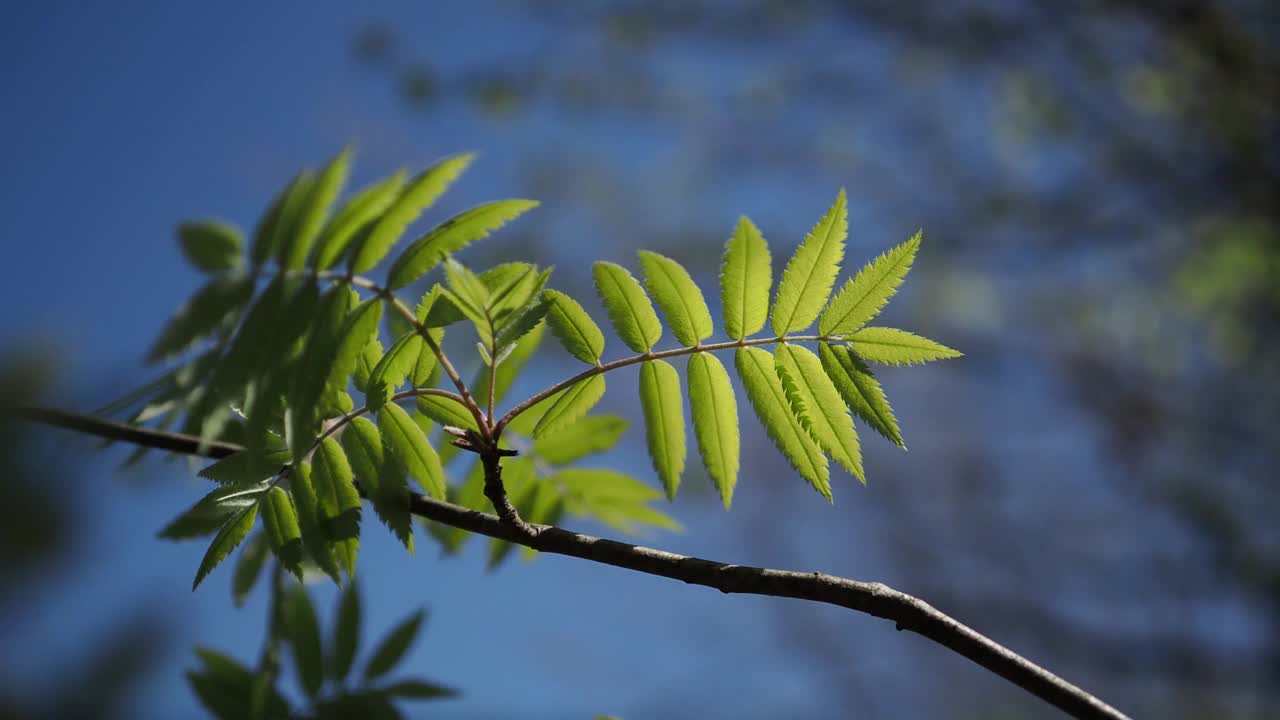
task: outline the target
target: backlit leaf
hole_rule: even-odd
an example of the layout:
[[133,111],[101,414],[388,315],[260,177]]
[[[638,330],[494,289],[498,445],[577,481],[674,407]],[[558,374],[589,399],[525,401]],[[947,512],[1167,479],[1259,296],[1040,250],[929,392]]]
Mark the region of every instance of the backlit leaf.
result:
[[330,544],[330,531],[314,484],[311,465],[307,463],[299,463],[292,466],[289,479],[291,493],[295,502],[304,544],[313,561],[336,582],[340,581],[339,570],[333,549]]
[[800,245],[784,270],[775,297],[772,319],[772,329],[779,336],[808,328],[818,316],[829,297],[842,260],[847,230],[847,212],[845,192],[841,190],[831,208],[813,228]]
[[553,465],[567,464],[592,454],[606,451],[615,445],[629,425],[628,421],[621,417],[613,415],[587,415],[552,435],[543,436],[534,442],[532,452],[543,461]]
[[676,530],[682,529],[679,523],[650,504],[663,497],[663,493],[635,478],[612,470],[588,468],[566,468],[559,471],[545,482],[564,487],[565,493],[565,508],[570,513],[595,519],[622,532],[630,534],[645,526]]
[[687,372],[688,390],[694,428],[704,466],[717,489],[726,508],[730,506],[738,475],[740,450],[740,438],[736,400],[728,372],[713,354],[698,352],[690,357]]
[[278,243],[282,236],[279,231],[287,202],[292,198],[298,197],[314,177],[309,171],[305,171],[294,177],[277,195],[261,217],[255,229],[250,255],[254,267],[262,265],[276,253],[279,247]]
[[175,540],[192,538],[211,534],[221,529],[232,516],[257,502],[269,486],[268,482],[254,482],[256,483],[220,486],[208,494],[187,511],[173,521],[158,534],[160,538]]
[[504,225],[539,204],[535,201],[520,199],[509,199],[484,204],[465,210],[429,231],[406,249],[394,263],[389,274],[387,284],[390,289],[397,289],[409,284],[431,270],[447,255],[456,253],[475,241],[486,237],[494,230]]
[[475,418],[467,408],[452,399],[435,395],[419,395],[416,401],[416,407],[423,415],[440,424],[466,429],[478,430],[478,425]]
[[300,528],[296,511],[289,494],[278,485],[264,497],[261,504],[264,528],[272,549],[285,568],[300,575],[300,563],[303,553]]
[[645,285],[662,311],[674,335],[680,343],[686,346],[693,346],[713,333],[712,319],[700,289],[681,265],[670,258],[648,251],[639,251],[638,256],[644,272]]
[[469,153],[446,158],[422,172],[409,183],[390,206],[373,224],[367,233],[353,247],[349,267],[353,273],[363,273],[373,268],[383,259],[409,226],[442,195],[471,162],[474,156]]
[[645,420],[647,445],[654,468],[662,482],[669,499],[673,499],[680,483],[686,457],[685,427],[679,377],[674,367],[662,360],[646,360],[641,366],[639,383],[641,404]]
[[603,396],[606,386],[603,374],[597,374],[580,381],[568,388],[545,412],[534,428],[532,433],[535,438],[554,433],[560,429],[566,427],[587,413]]
[[918,232],[910,240],[885,252],[858,272],[856,276],[848,281],[832,300],[819,322],[819,330],[822,335],[846,335],[859,329],[868,321],[876,316],[894,294],[910,269],[923,235]]
[[183,352],[197,341],[213,333],[225,324],[231,316],[251,299],[253,288],[252,278],[246,276],[224,277],[214,279],[195,293],[187,304],[182,307],[168,323],[148,353],[147,362],[156,362]]
[[335,439],[329,437],[324,439],[314,453],[312,478],[322,521],[333,544],[334,551],[349,577],[354,577],[356,559],[359,547],[359,531],[361,504],[360,498],[353,483],[353,474],[346,455]]
[[740,340],[762,329],[768,316],[772,272],[771,259],[767,243],[758,229],[747,217],[742,216],[726,245],[721,267],[721,293],[726,333],[735,340]]
[[227,520],[211,543],[202,560],[194,579],[192,588],[193,592],[205,577],[235,549],[251,530],[256,518],[257,504],[253,503],[235,513]]
[[306,212],[310,199],[318,181],[318,174],[312,170],[306,170],[300,174],[285,196],[276,218],[273,231],[275,236],[272,242],[277,262],[282,268],[292,269],[287,263],[293,260],[295,242],[302,219]]
[[846,338],[853,350],[861,357],[872,362],[890,365],[904,365],[919,364],[931,361],[960,357],[962,353],[920,336],[898,329],[886,327],[864,327]]
[[406,174],[403,169],[395,174],[362,190],[352,197],[332,219],[314,248],[312,255],[312,266],[319,270],[328,270],[337,263],[362,230],[367,228],[395,202],[406,180]]
[[402,385],[407,375],[412,372],[425,348],[425,341],[417,331],[409,331],[394,344],[386,352],[370,374],[366,389],[371,409],[376,410],[388,399],[394,391]]
[[623,267],[609,262],[596,262],[593,266],[594,282],[614,329],[625,344],[635,352],[648,352],[662,336],[662,326],[645,291],[638,281]]
[[289,398],[289,406],[291,417],[292,448],[297,461],[310,448],[313,431],[318,425],[317,408],[334,363],[348,311],[357,299],[354,292],[344,284],[332,288],[322,297],[307,337],[306,343],[296,372],[293,377]]
[[822,367],[819,358],[806,348],[790,344],[779,344],[775,351],[775,364],[793,412],[810,435],[833,459],[865,484],[859,440],[851,418],[840,395]]
[[389,528],[412,554],[414,548],[411,520],[408,511],[407,496],[408,488],[404,471],[400,464],[386,452],[384,441],[376,425],[366,417],[360,417],[351,422],[341,436],[341,444],[351,464],[353,471],[370,499],[379,518]]
[[384,406],[378,414],[378,427],[387,446],[409,474],[418,481],[430,496],[440,499],[445,498],[445,481],[443,468],[436,452],[429,443],[423,431],[403,409],[392,403]]
[[897,420],[881,386],[863,360],[854,354],[846,347],[824,343],[819,346],[819,354],[823,367],[849,408],[873,429],[900,447],[905,448]]
[[350,169],[352,150],[347,146],[317,175],[306,197],[301,203],[289,236],[283,239],[280,265],[287,270],[298,270],[303,268],[314,244],[329,214],[331,208],[345,186]]
[[289,593],[285,600],[285,610],[286,628],[299,679],[308,696],[315,697],[321,688],[324,677],[324,660],[319,625],[315,611],[304,586],[297,586]]
[[598,364],[604,347],[604,338],[599,328],[576,301],[563,293],[555,290],[545,290],[543,296],[548,303],[547,321],[553,333],[570,354],[588,364]]
[[737,349],[735,362],[750,403],[770,438],[791,464],[818,491],[830,501],[831,497],[827,459],[793,414],[781,381],[774,367],[774,357],[767,352],[751,346]]

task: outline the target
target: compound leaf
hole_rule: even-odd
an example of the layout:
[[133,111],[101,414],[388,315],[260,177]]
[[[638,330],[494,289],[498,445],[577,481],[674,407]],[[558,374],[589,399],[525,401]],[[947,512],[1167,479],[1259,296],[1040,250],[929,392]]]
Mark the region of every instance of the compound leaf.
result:
[[271,489],[261,501],[264,526],[271,547],[285,568],[300,576],[301,572],[299,564],[302,558],[301,532],[295,507],[288,493],[278,486]]
[[406,180],[407,173],[402,169],[385,180],[373,184],[355,194],[330,221],[312,252],[312,266],[318,270],[327,270],[333,267],[363,230],[367,228],[395,202]]
[[407,285],[427,273],[448,255],[458,252],[473,242],[486,237],[493,231],[538,205],[536,201],[521,199],[508,199],[483,204],[461,212],[426,233],[407,248],[397,259],[390,270],[387,282],[388,287],[393,290]]
[[898,329],[886,327],[864,327],[846,338],[854,350],[863,358],[872,362],[890,365],[905,365],[918,364],[943,359],[961,357],[962,353],[923,337]]
[[333,204],[344,188],[349,174],[352,152],[350,147],[346,147],[317,175],[306,197],[302,199],[289,235],[283,239],[280,260],[281,266],[287,270],[299,270],[304,266],[314,243],[322,228]]
[[359,243],[353,246],[349,266],[352,273],[362,273],[371,269],[379,263],[403,234],[407,227],[432,205],[470,164],[474,156],[469,153],[446,158],[425,170],[411,181],[390,206],[371,226]]
[[329,437],[324,439],[314,453],[312,478],[321,519],[333,544],[334,549],[348,576],[354,576],[356,559],[359,546],[359,529],[361,501],[353,482],[353,475],[348,459],[336,439]]

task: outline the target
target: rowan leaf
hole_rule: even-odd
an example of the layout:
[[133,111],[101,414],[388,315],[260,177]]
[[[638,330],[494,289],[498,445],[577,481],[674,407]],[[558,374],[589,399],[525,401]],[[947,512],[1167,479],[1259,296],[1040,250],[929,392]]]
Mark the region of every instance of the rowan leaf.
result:
[[663,493],[635,478],[612,470],[592,468],[566,468],[558,471],[545,482],[565,488],[565,510],[576,515],[590,517],[624,533],[634,534],[642,525],[680,531],[680,524],[662,511],[652,507],[651,503],[663,497]]
[[299,188],[300,184],[304,186],[311,181],[312,176],[307,170],[296,176],[278,193],[264,212],[255,228],[250,250],[250,257],[255,268],[262,265],[277,252],[278,242],[282,236],[278,233],[286,203],[292,197],[297,197],[305,188]]
[[742,216],[725,247],[721,267],[721,296],[726,333],[735,340],[740,340],[761,330],[768,316],[772,274],[771,258],[767,243],[758,229],[746,216]]
[[267,559],[271,554],[270,544],[264,532],[257,532],[243,546],[233,572],[233,580],[232,587],[233,601],[236,607],[241,607],[256,584]]
[[886,327],[864,327],[846,338],[853,350],[864,359],[872,362],[889,365],[906,365],[919,364],[937,360],[961,357],[962,353],[923,337],[898,329]]
[[203,558],[193,581],[192,590],[196,589],[203,579],[239,545],[252,529],[256,518],[257,503],[253,503],[231,515],[224,524],[209,546]]
[[704,466],[718,491],[726,509],[730,507],[739,469],[740,437],[736,400],[728,373],[718,359],[709,353],[699,352],[690,357],[687,372],[688,391],[694,428]]
[[628,421],[618,415],[587,415],[552,435],[543,436],[534,442],[532,452],[543,461],[552,465],[561,465],[570,463],[589,455],[609,450],[616,444],[629,425]]
[[642,353],[651,350],[661,337],[663,328],[655,312],[649,297],[639,282],[624,267],[608,262],[596,262],[593,266],[593,278],[599,295],[615,330],[624,343],[633,351]]
[[388,448],[399,461],[407,473],[418,481],[430,496],[440,499],[445,498],[445,481],[443,468],[436,452],[429,443],[423,431],[404,410],[394,403],[389,403],[378,412],[378,427]]
[[330,534],[325,516],[313,481],[312,466],[308,463],[298,463],[292,466],[289,479],[291,493],[295,502],[304,545],[312,559],[336,583],[340,582],[339,570],[330,541]]
[[252,296],[253,282],[249,276],[218,276],[194,294],[188,303],[182,307],[166,325],[147,355],[147,361],[153,363],[184,352],[196,342],[223,327],[231,316],[246,305]]
[[775,296],[772,319],[772,329],[779,336],[805,329],[816,319],[829,298],[842,259],[847,231],[847,212],[845,191],[841,190],[832,206],[824,216],[812,229],[797,249],[784,270]]
[[848,281],[832,300],[819,321],[819,332],[825,336],[847,335],[859,329],[878,314],[896,292],[912,265],[923,235],[918,231],[910,240],[883,253],[858,272],[856,276]]
[[187,539],[211,534],[222,528],[231,517],[246,508],[257,503],[270,485],[266,482],[249,483],[221,486],[206,495],[191,508],[175,519],[159,532],[157,537],[173,540]]
[[478,425],[475,418],[467,408],[452,399],[435,395],[419,395],[416,401],[417,409],[428,418],[440,424],[465,429],[478,430]]
[[302,199],[288,236],[283,238],[280,265],[287,270],[298,270],[303,268],[315,242],[328,217],[331,208],[344,188],[349,174],[352,152],[351,147],[346,147],[317,175],[306,196]]
[[553,333],[570,354],[588,364],[598,365],[604,346],[604,337],[598,326],[577,302],[564,293],[554,290],[545,290],[542,297],[548,302],[547,320]]
[[341,447],[335,439],[329,437],[324,439],[314,453],[312,478],[321,520],[333,545],[334,551],[349,577],[353,577],[359,545],[359,532],[361,501],[353,482],[353,474],[347,458]]
[[657,253],[641,250],[638,254],[644,273],[646,286],[663,313],[677,340],[684,345],[691,346],[708,337],[714,332],[712,320],[701,291],[686,270],[678,262]]
[[407,499],[408,488],[403,468],[386,451],[384,441],[376,425],[366,417],[360,417],[353,420],[342,434],[341,443],[355,474],[370,499],[379,518],[389,528],[411,554],[414,550],[411,519],[408,512]]
[[317,408],[335,360],[342,337],[342,331],[349,309],[357,299],[354,292],[343,284],[332,288],[322,297],[307,337],[304,350],[293,378],[288,400],[290,415],[291,446],[296,460],[301,460],[303,454],[310,446],[310,439],[314,437],[313,431],[318,425]]
[[[532,328],[517,340],[504,361],[499,364],[495,373],[494,403],[501,401],[518,374],[538,347],[545,332],[546,324],[539,321]],[[487,405],[489,398],[489,384],[482,380],[472,385],[478,402],[483,406]],[[536,301],[540,309],[539,320],[546,315],[546,305],[540,299]]]
[[471,153],[446,158],[425,170],[409,182],[396,199],[373,224],[357,244],[353,245],[349,267],[352,273],[363,273],[373,268],[383,259],[409,226],[438,199],[469,165],[474,157]]
[[473,242],[486,237],[493,231],[538,205],[536,201],[521,199],[509,199],[482,204],[461,212],[437,226],[415,241],[400,255],[392,266],[388,276],[387,287],[393,290],[405,286],[421,277],[437,265],[448,255],[458,252]]
[[378,410],[397,388],[402,385],[406,377],[416,366],[425,347],[425,342],[422,337],[415,329],[398,339],[383,356],[370,374],[366,387],[366,396],[371,410]]
[[219,221],[209,220],[203,221],[184,222],[178,226],[177,233],[179,244],[184,255],[194,267],[205,272],[216,273],[238,268],[241,264],[241,247],[243,242],[241,230],[232,224]]
[[859,439],[852,420],[838,391],[824,370],[818,357],[806,348],[791,344],[779,344],[774,353],[776,369],[787,394],[791,409],[802,425],[822,449],[829,453],[834,460],[865,484]]
[[304,586],[296,586],[285,598],[285,625],[300,682],[307,695],[314,698],[322,688],[324,676],[324,660],[319,625],[315,611]]
[[364,680],[373,680],[386,674],[399,663],[413,643],[425,618],[423,611],[419,610],[394,627],[382,640],[374,651],[364,670]]
[[287,192],[280,207],[273,228],[274,238],[272,242],[276,261],[283,269],[291,269],[288,264],[293,256],[295,243],[302,218],[306,212],[308,204],[318,181],[318,174],[312,170],[305,170],[297,178]]
[[580,381],[568,388],[546,411],[533,429],[532,436],[536,438],[552,434],[574,422],[588,412],[603,396],[606,386],[603,374],[597,374]]
[[260,503],[262,511],[264,526],[271,548],[285,568],[301,576],[300,564],[303,552],[300,527],[297,514],[289,494],[278,486],[271,489],[262,499]]
[[365,229],[370,229],[373,223],[396,201],[408,175],[403,169],[388,178],[366,187],[351,198],[329,222],[312,252],[311,265],[318,270],[327,270],[333,267]]
[[685,426],[679,376],[674,367],[661,360],[647,360],[642,363],[639,383],[641,404],[645,420],[647,445],[654,468],[662,482],[669,500],[673,500],[680,483],[685,464],[686,454]]
[[819,347],[819,355],[824,369],[852,412],[858,416],[874,430],[900,447],[905,448],[897,420],[880,384],[864,361],[844,346],[822,343]]
[[743,347],[736,352],[735,363],[749,400],[770,439],[799,473],[830,502],[831,496],[827,458],[793,414],[780,378],[774,367],[774,358],[766,351],[751,347]]
[[333,651],[330,657],[329,669],[331,677],[340,683],[345,680],[351,669],[359,644],[361,617],[361,601],[357,583],[351,583],[342,591],[339,601],[333,637]]

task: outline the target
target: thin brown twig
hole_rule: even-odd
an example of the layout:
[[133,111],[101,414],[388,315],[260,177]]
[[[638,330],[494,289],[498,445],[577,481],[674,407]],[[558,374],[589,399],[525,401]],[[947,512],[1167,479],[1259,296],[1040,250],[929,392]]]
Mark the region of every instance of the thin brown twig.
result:
[[[499,517],[421,495],[411,495],[409,500],[411,513],[442,524],[533,548],[539,551],[573,557],[733,593],[801,599],[840,606],[894,622],[898,629],[917,633],[965,657],[1074,717],[1122,720],[1128,716],[1088,692],[948,616],[922,600],[879,583],[859,581],[815,572],[801,572],[728,564],[582,534],[556,527],[521,522],[523,528]],[[229,443],[205,442],[194,436],[161,432],[62,411],[39,408],[22,408],[17,414],[28,419],[98,436],[166,450],[214,458],[225,457],[243,448]]]

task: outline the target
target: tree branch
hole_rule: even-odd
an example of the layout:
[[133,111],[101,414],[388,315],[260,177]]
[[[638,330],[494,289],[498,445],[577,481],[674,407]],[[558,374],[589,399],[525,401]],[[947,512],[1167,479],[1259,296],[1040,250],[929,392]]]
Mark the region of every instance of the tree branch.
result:
[[[897,629],[912,631],[956,652],[1074,717],[1118,720],[1128,717],[1096,697],[945,614],[920,599],[876,582],[858,581],[815,572],[809,573],[736,565],[687,556],[573,532],[558,527],[524,523],[523,528],[498,517],[420,495],[410,496],[411,513],[443,524],[555,554],[564,555],[716,589],[724,593],[739,593],[799,599],[836,605],[895,622]],[[23,408],[16,411],[20,417],[110,439],[187,454],[220,459],[243,449],[231,443],[201,442],[198,437],[151,430],[62,411],[38,408]]]

